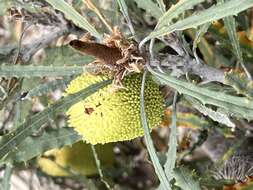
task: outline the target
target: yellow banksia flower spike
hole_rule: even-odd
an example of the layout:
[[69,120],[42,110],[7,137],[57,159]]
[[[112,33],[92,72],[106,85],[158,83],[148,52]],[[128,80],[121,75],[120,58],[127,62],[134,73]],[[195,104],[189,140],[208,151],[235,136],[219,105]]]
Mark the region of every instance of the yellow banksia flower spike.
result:
[[[140,92],[142,75],[138,74],[133,74],[125,77],[122,82],[124,88],[118,89],[115,91],[112,90],[112,84],[106,87],[97,91],[97,92],[83,100],[71,106],[67,112],[69,126],[74,128],[83,138],[87,142],[93,144],[101,144],[120,141],[129,140],[142,136],[144,133],[141,125],[140,112]],[[163,98],[159,89],[159,87],[149,76],[146,81],[145,94],[145,108],[150,128],[151,129],[158,125],[160,122],[163,111]],[[66,90],[66,94],[73,94],[93,84],[106,79],[106,77],[97,76],[85,74],[78,77],[71,82]]]

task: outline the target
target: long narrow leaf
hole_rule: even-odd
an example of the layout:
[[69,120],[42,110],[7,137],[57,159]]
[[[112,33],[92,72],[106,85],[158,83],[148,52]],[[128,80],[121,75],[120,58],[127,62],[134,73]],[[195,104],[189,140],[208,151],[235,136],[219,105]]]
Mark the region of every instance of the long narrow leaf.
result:
[[[252,80],[251,74],[249,72],[246,67],[244,63],[242,54],[238,38],[237,39],[236,27],[235,18],[232,16],[228,16],[223,19],[225,27],[228,33],[229,37],[229,38],[231,41],[232,46],[238,61],[241,65],[247,75],[250,80]],[[217,0],[220,2],[224,3],[224,0]]]
[[35,77],[42,77],[46,76],[50,77],[63,76],[68,76],[80,74],[84,72],[84,67],[82,66],[57,66],[49,65],[51,66],[46,66],[24,65],[1,65],[0,68],[0,76],[3,77],[8,78],[15,77],[19,78],[20,77],[28,77],[26,78]]
[[141,42],[144,43],[150,39],[165,35],[165,34],[170,33],[174,31],[180,30],[184,30],[190,28],[196,28],[196,27],[206,23],[210,22],[226,17],[226,16],[235,15],[242,11],[247,9],[253,6],[253,0],[239,0],[241,1],[235,0],[230,0],[223,4],[219,4],[203,11],[196,14],[190,16],[171,25],[164,27],[158,29],[154,31],[147,37]]
[[80,27],[86,30],[92,34],[94,36],[100,39],[101,39],[101,36],[93,26],[81,15],[71,6],[66,2],[63,0],[46,0],[48,3],[52,5],[55,9],[59,10],[64,13],[65,16],[75,24]]
[[197,46],[200,41],[200,40],[205,33],[206,33],[208,29],[211,24],[212,23],[207,23],[202,25],[201,25],[197,32],[196,33],[195,38],[193,44],[193,49],[192,47],[194,55],[194,56],[197,61],[198,64],[200,64],[200,63],[196,50]]
[[217,110],[217,111],[212,110],[214,109],[209,108],[202,104],[198,101],[191,97],[187,96],[186,95],[186,99],[193,105],[193,107],[206,116],[208,116],[213,120],[225,125],[229,127],[235,127],[235,125],[226,114],[222,113]]
[[57,89],[65,89],[69,83],[73,78],[71,77],[68,77],[58,80],[51,81],[47,83],[39,85],[34,88],[33,88],[30,90],[28,92],[22,99],[27,99],[39,96],[41,96],[48,93],[53,91]]
[[153,70],[149,68],[150,71],[155,77],[159,79],[161,83],[168,85],[181,93],[191,96],[197,99],[203,104],[208,104],[223,108],[224,109],[232,116],[234,116],[240,118],[245,118],[249,120],[253,120],[253,100],[248,99],[246,98],[238,97],[226,94],[222,92],[213,91],[202,87],[196,86],[196,85],[173,77],[167,74],[164,74]]
[[140,111],[142,124],[144,131],[144,136],[147,147],[150,157],[155,169],[155,171],[159,179],[161,184],[160,187],[165,190],[169,190],[171,189],[170,184],[160,163],[155,150],[152,139],[150,135],[150,131],[148,125],[147,119],[145,111],[144,94],[145,82],[146,74],[146,70],[143,75],[141,90],[141,98],[140,96],[141,109]]
[[10,179],[13,171],[13,167],[11,165],[7,165],[5,169],[3,178],[1,179],[0,180],[0,189],[3,190],[10,190],[10,185],[11,187],[10,183]]
[[177,1],[179,2],[175,5],[174,5],[160,18],[156,27],[158,29],[166,25],[169,25],[171,23],[172,19],[176,18],[178,16],[187,10],[190,9],[197,4],[202,2],[206,0],[180,0],[182,1]]
[[170,132],[169,144],[169,149],[166,154],[167,159],[165,164],[164,167],[166,175],[169,180],[172,180],[173,178],[173,171],[175,167],[177,155],[177,112],[176,106],[177,96],[177,92],[175,92],[173,103],[172,116],[172,122],[170,128],[171,129]]
[[111,190],[112,189],[108,183],[104,178],[103,171],[102,173],[101,163],[100,161],[94,145],[90,145],[92,150],[93,155],[95,162],[100,178],[100,180],[104,183],[108,190]]
[[162,12],[163,13],[165,13],[166,9],[166,7],[163,0],[156,0],[158,4],[160,9]]
[[128,26],[132,34],[135,35],[135,33],[130,17],[129,17],[127,5],[126,6],[125,0],[117,0],[117,2],[119,5],[120,9],[128,24]]
[[3,163],[10,162],[14,163],[21,162],[25,162],[37,156],[42,154],[47,151],[53,149],[58,149],[66,145],[71,145],[78,141],[82,139],[82,137],[77,134],[73,129],[74,128],[66,127],[65,128],[57,129],[53,129],[45,131],[44,132],[41,136],[30,136],[26,138],[23,142],[18,145],[16,149],[12,150],[4,160],[2,160]]

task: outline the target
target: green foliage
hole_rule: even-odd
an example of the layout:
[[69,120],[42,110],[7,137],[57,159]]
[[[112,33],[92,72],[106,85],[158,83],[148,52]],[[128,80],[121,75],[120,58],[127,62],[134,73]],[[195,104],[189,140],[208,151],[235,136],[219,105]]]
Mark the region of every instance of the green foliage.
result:
[[210,123],[206,120],[194,114],[190,113],[178,113],[177,116],[177,120],[179,124],[182,123],[182,125],[188,126],[189,127],[193,129],[204,129],[208,128],[209,124]]
[[226,72],[225,75],[225,84],[226,84],[233,87],[239,95],[240,94],[244,95],[251,100],[253,97],[253,82],[250,80],[248,78],[244,73],[240,73],[232,70],[230,72]]
[[[226,34],[220,33],[220,31],[213,27],[211,27],[210,26],[209,31],[212,35],[216,39],[223,45],[221,46],[228,48],[230,51],[233,50],[232,44],[229,42],[231,42],[229,38]],[[240,43],[240,48],[245,58],[246,57],[251,57],[253,50],[251,46],[247,44]]]
[[45,130],[42,135],[34,136],[29,136],[26,138],[14,149],[1,161],[4,163],[9,163],[26,162],[35,157],[41,155],[45,152],[52,149],[58,149],[66,145],[71,145],[80,140],[81,140],[81,138],[73,129],[68,127],[64,127],[64,128],[57,129],[53,129]]
[[173,103],[172,117],[171,121],[172,120],[170,128],[170,134],[168,146],[169,148],[166,154],[167,159],[164,165],[165,172],[167,177],[170,181],[173,179],[174,175],[173,176],[173,171],[176,165],[177,153],[177,111],[176,106],[177,96],[177,92],[175,92]]
[[148,151],[152,162],[153,162],[156,173],[159,179],[161,184],[160,185],[161,189],[167,190],[166,189],[170,190],[170,184],[169,180],[166,176],[165,172],[162,167],[156,153],[152,140],[150,134],[149,128],[145,111],[144,93],[146,76],[146,74],[148,73],[144,72],[142,82],[141,90],[140,103],[141,108],[140,112],[142,124],[144,131],[144,136]]
[[[235,15],[244,10],[251,7],[253,4],[253,0],[243,0],[239,1],[235,0],[231,0],[229,1],[228,1],[223,4],[219,4],[196,14],[194,14],[184,19],[180,20],[173,24],[163,27],[155,28],[157,29],[152,32],[151,32],[149,36],[145,38],[144,42],[150,39],[162,36],[168,33],[170,33],[179,30],[184,30],[190,28],[196,28],[196,27],[206,23],[214,21],[227,16],[234,15]],[[164,21],[160,19],[160,23],[161,22],[169,23],[167,21],[167,16]],[[168,21],[170,22],[170,18]]]
[[80,74],[84,72],[84,67],[82,66],[52,66],[54,65],[47,66],[37,65],[39,66],[33,65],[1,65],[0,68],[0,74],[1,76],[6,78],[17,77],[24,77],[28,78],[35,77],[44,77],[46,76],[51,77],[64,76],[68,76]]
[[6,165],[5,172],[4,170],[4,175],[2,179],[0,179],[0,189],[3,190],[9,190],[11,186],[10,183],[10,178],[13,170],[13,166],[9,165]]
[[179,15],[183,13],[187,10],[190,9],[197,4],[202,2],[205,0],[192,0],[190,1],[186,0],[182,0],[180,1],[169,9],[161,18],[159,18],[156,28],[161,28],[167,25],[171,24],[171,23],[173,19],[178,17]]
[[184,167],[179,167],[181,168],[176,168],[173,173],[176,180],[176,181],[175,185],[182,188],[184,190],[198,190],[202,189],[200,187],[200,183],[193,178],[194,174],[195,173],[190,171]]
[[189,97],[186,96],[186,98],[190,103],[191,101],[192,106],[195,108],[204,115],[207,116],[209,116],[211,119],[220,123],[228,126],[229,127],[235,127],[235,125],[226,114],[219,111],[220,110],[215,111],[210,108],[209,108],[202,104],[198,101],[193,98]]
[[120,10],[125,18],[128,24],[130,30],[133,35],[135,34],[135,32],[130,18],[128,13],[128,9],[126,4],[124,0],[117,0],[117,2],[120,8]]
[[146,10],[146,11],[157,19],[158,19],[162,16],[163,12],[161,10],[157,5],[156,3],[155,3],[151,0],[133,0],[137,3],[138,7],[143,9]]
[[5,158],[12,150],[17,148],[25,139],[37,130],[41,128],[52,116],[65,110],[75,103],[81,100],[95,92],[99,89],[107,85],[111,81],[103,81],[103,82],[93,85],[79,92],[72,95],[70,95],[60,100],[44,110],[34,115],[29,118],[15,130],[10,132],[6,135],[1,137],[0,140],[0,158],[1,160]]
[[193,49],[192,47],[194,55],[194,56],[197,61],[198,64],[200,64],[199,62],[199,58],[198,58],[196,50],[198,43],[200,43],[200,41],[203,36],[207,31],[211,24],[212,23],[208,23],[201,25],[197,31],[195,35],[195,38],[193,44]]
[[[147,41],[151,40],[151,46],[162,50],[154,52],[157,59],[169,55],[169,51],[165,53],[167,47],[178,48],[186,55],[174,55],[180,60],[169,67],[149,67],[148,62],[153,60],[152,50],[138,54],[140,58],[144,55],[145,62],[147,66],[143,76],[140,100],[140,113],[146,146],[155,171],[160,183],[158,189],[168,190],[173,189],[200,190],[200,185],[222,188],[225,183],[219,183],[215,179],[210,180],[211,185],[202,183],[201,179],[190,169],[183,168],[181,163],[185,161],[182,155],[190,155],[205,139],[199,134],[196,141],[188,145],[187,150],[180,152],[183,145],[178,140],[177,127],[187,127],[194,131],[205,129],[207,134],[211,127],[219,129],[225,135],[226,126],[240,129],[241,134],[245,132],[245,128],[251,125],[248,121],[253,121],[253,83],[251,79],[253,50],[252,33],[249,24],[249,14],[245,10],[253,6],[253,0],[218,0],[216,5],[215,1],[193,0],[168,1],[158,0],[126,0],[109,1],[113,5],[108,8],[98,0],[93,1],[109,23],[113,23],[114,17],[120,10],[124,18],[118,18],[117,26],[128,41],[124,33],[127,25],[136,41],[136,46],[148,50],[144,46]],[[64,113],[70,106],[84,99],[112,82],[108,80],[92,85],[78,93],[67,96],[55,102],[50,96],[57,89],[64,90],[74,76],[84,73],[89,73],[95,64],[87,68],[88,63],[95,61],[93,57],[82,55],[67,46],[45,48],[44,54],[45,58],[37,62],[31,61],[27,63],[18,62],[12,65],[12,56],[17,53],[18,48],[10,45],[0,48],[0,74],[2,78],[0,86],[0,100],[3,108],[0,115],[0,122],[5,127],[11,122],[10,128],[1,129],[0,146],[0,165],[5,167],[5,173],[0,182],[0,189],[8,190],[10,187],[9,182],[13,170],[23,162],[30,164],[30,160],[45,153],[49,150],[73,144],[82,138],[64,123],[64,127],[53,121],[56,117]],[[41,10],[48,15],[53,12],[67,23],[67,25],[56,25],[74,33],[78,38],[87,30],[98,42],[103,43],[103,34],[96,30],[103,27],[97,18],[93,18],[95,11],[84,6],[83,0],[76,0],[72,2],[72,6],[64,0],[48,0],[38,3],[13,0],[9,1],[3,0],[0,4],[0,15],[4,15],[6,9],[12,6],[16,6],[25,14],[26,9],[33,13],[37,13]],[[144,98],[145,78],[147,74],[152,74],[156,82],[166,86],[169,90],[165,91],[167,102],[171,102],[171,96],[167,96],[173,89],[175,94],[171,114],[167,115],[165,119],[170,127],[170,134],[166,136],[168,150],[158,143],[159,139],[152,140],[148,120],[146,116]],[[113,179],[117,179],[117,183],[121,183],[120,169],[125,169],[121,176],[127,176],[133,172],[129,166],[136,165],[132,155],[126,157],[128,161],[122,160],[124,156],[124,143],[119,143],[120,154],[117,155],[119,161],[117,171],[109,174],[103,171],[94,146],[92,149],[100,179],[106,187],[98,188],[93,185],[92,189],[112,189]],[[185,62],[196,61],[196,67],[204,65],[206,61],[210,68],[221,72],[223,81],[218,81],[224,84],[213,84],[197,85],[196,81],[203,80],[202,76],[189,75],[191,68],[182,69],[181,60]],[[47,107],[34,115],[31,111],[36,101]],[[224,20],[224,28],[215,29],[213,22],[220,19]],[[232,67],[235,58],[244,70],[243,74]],[[156,148],[165,154],[165,165],[161,164]],[[139,36],[149,32],[139,44],[135,31],[141,30]],[[180,74],[181,78],[177,78],[168,70],[175,68]],[[243,41],[237,31],[237,26],[245,32]],[[13,45],[15,31],[11,31],[8,37]],[[155,17],[150,22],[142,17]],[[85,107],[88,116],[93,110]],[[248,186],[240,189],[249,189],[253,187],[249,182]],[[64,16],[66,20],[59,14],[54,9],[59,10]],[[182,108],[183,112],[178,113],[176,107]],[[190,38],[189,43],[184,39],[185,35]],[[138,152],[144,152],[138,144]],[[72,118],[76,123],[81,122],[76,118]],[[34,19],[26,21],[34,24]],[[69,42],[69,38],[65,39],[63,43]],[[4,29],[10,26],[0,25]],[[129,54],[125,58],[137,55]],[[13,104],[13,108],[9,109],[9,104]],[[235,145],[233,151],[240,146]],[[233,130],[228,133],[234,135]],[[238,18],[233,17],[240,13]],[[207,178],[211,179],[209,172]],[[159,38],[159,42],[153,39]],[[111,67],[108,63],[105,67]],[[202,116],[208,116],[211,120]],[[160,135],[160,129],[156,131]],[[47,124],[46,129],[42,128]],[[113,13],[117,8],[117,13]],[[210,35],[205,35],[208,31]],[[234,57],[230,53],[234,52]],[[190,49],[192,44],[192,53]],[[245,23],[241,23],[243,19]],[[239,138],[239,142],[243,141]]]
[[7,94],[5,90],[1,85],[0,87],[0,99],[1,101],[5,99],[7,95]]
[[100,39],[101,37],[101,36],[91,24],[82,16],[76,11],[73,7],[63,0],[46,0],[48,3],[52,5],[55,9],[59,10],[65,14],[65,16],[75,24],[80,27],[86,30],[96,37]]
[[73,78],[71,77],[67,77],[65,78],[51,81],[44,84],[41,84],[35,87],[30,90],[27,91],[29,92],[25,95],[24,99],[27,99],[44,95],[50,92],[52,92],[57,89],[65,89],[69,83]]
[[159,5],[160,10],[164,13],[166,11],[166,7],[163,1],[164,0],[156,0],[158,5]]
[[253,101],[246,98],[238,97],[229,95],[222,92],[218,92],[209,90],[205,88],[200,87],[192,83],[184,81],[162,73],[157,72],[153,70],[149,71],[156,76],[160,81],[161,83],[166,84],[175,89],[181,93],[188,95],[195,98],[201,102],[203,105],[208,104],[223,108],[224,109],[232,116],[239,118],[245,118],[249,120],[253,120]]
[[[229,38],[231,41],[232,46],[238,61],[241,65],[247,75],[249,79],[252,79],[250,74],[245,66],[242,55],[242,53],[236,31],[236,25],[235,18],[232,16],[228,16],[223,19],[225,26],[226,29],[228,33],[229,37]],[[224,0],[220,0],[218,1],[224,3]]]

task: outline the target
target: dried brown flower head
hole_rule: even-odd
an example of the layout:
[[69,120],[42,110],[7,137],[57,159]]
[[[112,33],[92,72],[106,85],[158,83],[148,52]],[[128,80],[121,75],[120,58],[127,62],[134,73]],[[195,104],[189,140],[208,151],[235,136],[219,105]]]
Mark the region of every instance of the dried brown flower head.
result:
[[113,78],[113,85],[117,87],[122,87],[121,82],[125,75],[130,74],[128,73],[135,72],[140,73],[143,69],[145,61],[143,57],[138,50],[137,44],[133,41],[131,41],[125,38],[116,27],[115,27],[111,35],[106,35],[102,44],[98,43],[91,39],[90,35],[86,34],[84,37],[79,40],[73,40],[68,44],[72,47],[82,53],[95,57],[96,59],[95,61],[89,64],[89,66],[94,66],[98,68],[94,74],[100,74],[109,73]]

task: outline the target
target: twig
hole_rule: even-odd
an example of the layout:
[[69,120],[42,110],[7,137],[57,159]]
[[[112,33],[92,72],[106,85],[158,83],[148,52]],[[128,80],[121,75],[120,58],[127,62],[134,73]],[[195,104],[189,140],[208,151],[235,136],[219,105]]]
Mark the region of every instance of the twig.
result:
[[224,82],[224,72],[218,69],[209,66],[204,64],[196,64],[196,60],[188,57],[189,56],[185,57],[174,55],[162,55],[164,56],[159,56],[159,58],[153,59],[151,63],[150,61],[150,66],[156,69],[159,64],[163,71],[167,71],[172,70],[171,74],[176,76],[178,77],[187,73],[190,73],[195,74],[201,77],[203,81],[202,83],[215,82],[225,83]]
[[[150,68],[159,70],[161,72],[167,72],[171,70],[170,74],[179,77],[182,75],[186,75],[187,77],[188,73],[190,73],[195,74],[201,77],[202,81],[201,84],[203,84],[211,82],[217,82],[224,83],[224,79],[225,77],[224,72],[218,69],[209,66],[205,64],[200,60],[198,61],[200,62],[198,65],[196,59],[191,58],[187,53],[187,52],[183,46],[179,41],[176,35],[172,33],[173,34],[171,34],[165,38],[159,39],[162,41],[167,45],[174,49],[178,54],[179,55],[173,55],[169,54],[161,55],[161,54],[156,57],[153,56],[149,49],[149,53],[151,57],[151,60],[148,66]],[[145,40],[143,40],[139,45],[139,47],[140,51],[144,51]],[[150,43],[153,47],[154,42],[153,38]]]
[[113,30],[113,29],[108,22],[104,16],[97,8],[92,2],[91,0],[83,0],[83,2],[87,7],[89,9],[93,11],[97,14],[100,19],[105,25],[112,34]]

